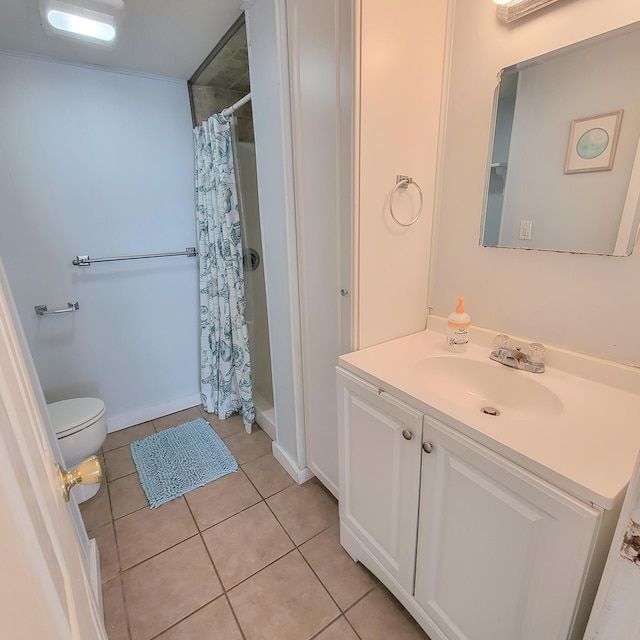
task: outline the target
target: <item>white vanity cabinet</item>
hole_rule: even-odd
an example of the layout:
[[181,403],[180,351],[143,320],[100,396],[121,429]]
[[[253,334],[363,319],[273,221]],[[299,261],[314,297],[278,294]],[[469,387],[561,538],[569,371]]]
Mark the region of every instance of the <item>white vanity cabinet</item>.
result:
[[425,612],[451,640],[490,640],[500,639],[534,640],[568,639],[599,522],[600,512],[566,494],[432,418],[425,416],[422,439],[430,453],[423,453],[422,465],[419,528],[416,564],[415,598]]
[[345,372],[339,372],[338,403],[343,402],[338,410],[341,427],[340,448],[340,521],[357,535],[358,539],[376,559],[397,584],[408,591],[413,591],[419,496],[420,452],[422,425],[422,414],[371,385]]
[[601,512],[574,498],[453,429],[345,370],[338,369],[340,456],[340,496],[341,542],[352,557],[367,566],[398,598],[434,640],[563,640],[580,636],[581,622],[572,629],[601,519]]

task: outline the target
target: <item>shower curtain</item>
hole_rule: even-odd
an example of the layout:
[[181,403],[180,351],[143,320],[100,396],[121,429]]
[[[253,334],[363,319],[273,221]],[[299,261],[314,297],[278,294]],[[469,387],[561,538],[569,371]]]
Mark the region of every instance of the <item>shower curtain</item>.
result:
[[238,411],[242,416],[246,431],[250,434],[255,415],[252,394],[250,356],[245,310],[243,254],[230,122],[220,114],[216,114],[200,126],[194,128],[196,167],[195,188],[200,280],[201,348],[201,396],[205,409],[223,419]]

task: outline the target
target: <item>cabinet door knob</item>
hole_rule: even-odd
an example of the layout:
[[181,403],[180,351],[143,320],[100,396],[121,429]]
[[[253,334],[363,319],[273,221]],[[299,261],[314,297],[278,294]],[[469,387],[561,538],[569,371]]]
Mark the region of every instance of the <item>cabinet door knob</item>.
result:
[[407,429],[406,429],[402,431],[403,438],[407,440],[411,440],[413,436],[413,432]]
[[425,453],[429,454],[432,452],[433,448],[432,444],[428,442],[424,441],[426,442],[423,442],[422,447]]

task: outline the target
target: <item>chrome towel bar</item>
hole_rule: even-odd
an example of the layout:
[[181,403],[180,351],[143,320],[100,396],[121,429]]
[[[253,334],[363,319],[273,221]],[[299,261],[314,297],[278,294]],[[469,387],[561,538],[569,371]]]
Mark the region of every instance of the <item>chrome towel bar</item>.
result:
[[76,302],[67,302],[67,308],[51,310],[48,310],[47,305],[36,305],[34,308],[36,314],[40,316],[60,314],[73,312],[79,310],[79,304],[76,300]]
[[72,261],[73,266],[90,266],[91,263],[140,259],[175,256],[197,257],[197,251],[195,247],[187,247],[185,251],[177,252],[150,254],[97,258],[91,258],[87,255],[77,256]]

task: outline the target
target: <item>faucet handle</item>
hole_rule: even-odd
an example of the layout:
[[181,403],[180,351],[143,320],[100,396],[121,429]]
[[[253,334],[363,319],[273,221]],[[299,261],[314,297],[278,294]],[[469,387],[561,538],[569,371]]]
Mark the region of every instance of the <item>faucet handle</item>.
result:
[[544,355],[546,350],[543,344],[535,342],[529,344],[527,351],[528,358],[531,363],[543,363]]
[[506,348],[510,340],[509,336],[505,334],[498,334],[494,340],[494,348],[497,349]]

